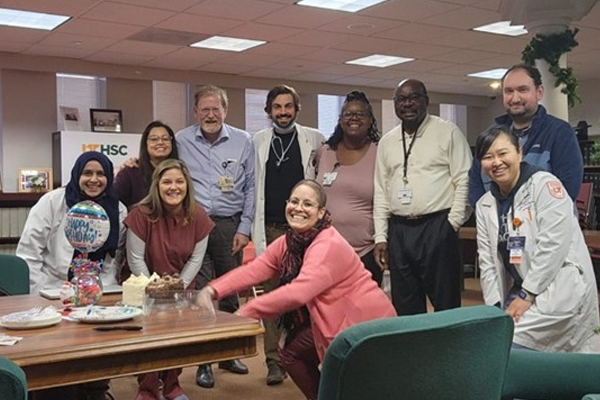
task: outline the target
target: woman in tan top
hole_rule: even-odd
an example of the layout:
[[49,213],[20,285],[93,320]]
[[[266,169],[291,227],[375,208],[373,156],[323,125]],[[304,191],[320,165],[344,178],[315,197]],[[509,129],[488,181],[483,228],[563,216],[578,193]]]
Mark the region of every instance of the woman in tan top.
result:
[[319,151],[317,181],[322,184],[327,195],[333,219],[333,225],[352,246],[377,283],[381,284],[383,272],[377,265],[373,256],[374,243],[373,238],[374,231],[373,222],[373,180],[377,143],[380,137],[372,107],[364,92],[354,91],[347,94],[339,119],[333,134]]

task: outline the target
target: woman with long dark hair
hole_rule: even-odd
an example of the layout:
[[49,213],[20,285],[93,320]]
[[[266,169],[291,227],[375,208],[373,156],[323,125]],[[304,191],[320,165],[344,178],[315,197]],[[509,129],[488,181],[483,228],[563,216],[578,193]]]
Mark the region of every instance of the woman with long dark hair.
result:
[[143,131],[140,143],[139,157],[137,161],[137,166],[125,166],[120,170],[115,179],[115,190],[121,202],[130,208],[137,203],[148,194],[154,168],[162,161],[169,158],[179,158],[173,130],[168,125],[158,121],[152,121]]

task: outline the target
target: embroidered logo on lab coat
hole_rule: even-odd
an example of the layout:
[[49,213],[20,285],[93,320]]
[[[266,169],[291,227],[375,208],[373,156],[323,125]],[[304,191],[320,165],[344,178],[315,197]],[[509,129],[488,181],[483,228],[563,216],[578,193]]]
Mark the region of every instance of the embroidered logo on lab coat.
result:
[[549,192],[552,196],[558,199],[563,199],[565,196],[565,191],[562,185],[559,181],[551,181],[553,182],[548,182],[547,185]]

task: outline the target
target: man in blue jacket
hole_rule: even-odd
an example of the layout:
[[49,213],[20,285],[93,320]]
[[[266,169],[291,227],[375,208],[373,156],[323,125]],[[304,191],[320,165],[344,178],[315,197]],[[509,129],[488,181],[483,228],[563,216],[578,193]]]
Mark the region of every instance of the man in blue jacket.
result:
[[[554,174],[560,179],[571,198],[575,201],[581,186],[583,175],[583,162],[580,148],[574,131],[568,123],[549,114],[539,102],[542,98],[544,93],[540,72],[535,67],[523,64],[518,64],[510,68],[502,78],[503,103],[507,113],[495,119],[495,123],[507,126],[519,136],[523,155],[523,160]],[[482,172],[480,162],[475,158],[469,171],[469,203],[474,207],[479,199],[489,188],[491,180]]]

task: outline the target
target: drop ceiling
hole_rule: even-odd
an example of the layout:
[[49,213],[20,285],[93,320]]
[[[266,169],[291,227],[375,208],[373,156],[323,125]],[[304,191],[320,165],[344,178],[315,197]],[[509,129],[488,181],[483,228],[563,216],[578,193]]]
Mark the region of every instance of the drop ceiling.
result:
[[[432,92],[490,95],[489,80],[467,77],[468,73],[509,66],[520,61],[520,53],[532,36],[507,37],[471,31],[475,27],[500,20],[500,0],[391,0],[355,14],[297,6],[290,0],[0,0],[0,7],[69,15],[72,19],[52,32],[16,28],[0,27],[0,52],[33,56],[49,56],[131,66],[206,72],[285,80],[333,83],[391,89],[402,79],[409,77],[423,80]],[[568,55],[568,62],[580,80],[600,78],[600,7],[597,3],[587,16],[572,24],[580,29],[578,37],[580,45]],[[185,45],[213,35],[264,40],[267,44],[240,53],[192,48]],[[417,61],[384,68],[375,68],[343,64],[348,60],[364,57],[375,53],[413,58]]]

